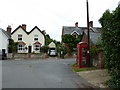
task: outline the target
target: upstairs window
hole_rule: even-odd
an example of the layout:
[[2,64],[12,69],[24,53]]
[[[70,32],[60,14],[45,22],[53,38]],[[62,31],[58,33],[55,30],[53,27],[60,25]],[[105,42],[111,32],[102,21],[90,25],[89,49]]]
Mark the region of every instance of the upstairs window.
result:
[[18,36],[18,41],[22,41],[22,35],[20,33]]
[[34,35],[34,41],[38,41],[38,35]]

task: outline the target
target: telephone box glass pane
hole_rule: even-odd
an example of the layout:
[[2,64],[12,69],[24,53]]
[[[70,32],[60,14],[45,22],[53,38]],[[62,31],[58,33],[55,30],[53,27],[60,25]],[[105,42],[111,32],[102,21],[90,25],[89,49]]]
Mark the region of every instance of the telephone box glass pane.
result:
[[86,60],[87,52],[87,48],[82,48],[82,65],[86,65]]

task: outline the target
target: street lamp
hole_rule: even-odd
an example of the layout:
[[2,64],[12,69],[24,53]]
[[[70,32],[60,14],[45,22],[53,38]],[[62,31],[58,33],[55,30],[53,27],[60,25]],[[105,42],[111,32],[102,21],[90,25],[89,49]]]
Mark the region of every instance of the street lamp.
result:
[[87,26],[88,34],[87,32],[88,36],[88,52],[87,50],[88,55],[89,65],[90,67],[90,40],[89,27],[89,5],[88,0],[86,0],[87,10]]

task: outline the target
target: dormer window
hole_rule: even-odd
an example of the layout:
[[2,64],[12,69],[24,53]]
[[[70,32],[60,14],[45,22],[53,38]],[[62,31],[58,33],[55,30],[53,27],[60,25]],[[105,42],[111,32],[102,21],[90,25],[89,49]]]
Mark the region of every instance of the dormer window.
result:
[[22,35],[20,33],[18,36],[18,41],[22,41]]
[[34,35],[34,41],[38,41],[38,35]]

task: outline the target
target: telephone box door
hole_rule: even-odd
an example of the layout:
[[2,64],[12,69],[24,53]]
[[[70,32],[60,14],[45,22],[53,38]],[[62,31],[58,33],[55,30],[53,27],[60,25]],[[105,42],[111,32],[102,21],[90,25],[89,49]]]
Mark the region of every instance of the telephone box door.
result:
[[87,67],[88,65],[88,56],[87,52],[88,48],[87,46],[82,46],[81,49],[81,61],[80,59],[81,64],[80,67]]
[[87,67],[88,65],[88,56],[87,52],[88,48],[88,44],[83,42],[81,42],[77,44],[77,56],[76,60],[77,64],[77,67],[82,68],[83,67]]

